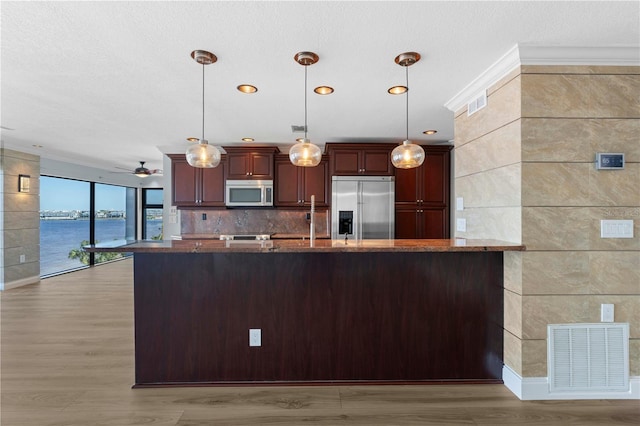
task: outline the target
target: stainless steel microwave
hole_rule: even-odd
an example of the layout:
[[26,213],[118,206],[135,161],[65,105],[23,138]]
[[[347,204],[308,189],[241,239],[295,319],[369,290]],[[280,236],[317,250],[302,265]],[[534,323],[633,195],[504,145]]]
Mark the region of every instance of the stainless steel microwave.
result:
[[226,180],[226,190],[225,205],[231,207],[256,207],[273,206],[273,180]]

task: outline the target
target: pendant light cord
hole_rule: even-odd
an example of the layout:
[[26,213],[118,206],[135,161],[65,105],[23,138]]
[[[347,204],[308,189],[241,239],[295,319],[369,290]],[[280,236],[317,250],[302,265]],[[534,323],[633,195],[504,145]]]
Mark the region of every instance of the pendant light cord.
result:
[[202,138],[200,142],[200,143],[204,143],[204,138],[205,132],[204,134],[205,118],[205,73],[204,68],[205,70],[205,65],[206,64],[202,63]]
[[405,66],[406,76],[406,85],[407,89],[406,94],[406,140],[409,140],[409,89],[408,70],[408,66]]
[[304,124],[305,128],[304,130],[305,134],[304,138],[306,143],[307,137],[307,70],[308,66],[304,66],[305,71],[305,75],[304,86],[305,86],[304,91],[304,99],[305,109],[304,107],[305,115],[305,120]]

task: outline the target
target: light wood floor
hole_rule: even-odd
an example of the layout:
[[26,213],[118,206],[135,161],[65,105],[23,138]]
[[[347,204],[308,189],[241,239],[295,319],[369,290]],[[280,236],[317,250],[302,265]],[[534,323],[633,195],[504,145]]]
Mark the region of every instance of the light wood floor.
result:
[[458,425],[603,425],[640,424],[640,403],[636,401],[566,401],[522,402],[501,385],[337,386],[275,387],[223,387],[131,389],[134,375],[133,338],[132,261],[126,260],[44,280],[36,284],[6,291],[1,294],[1,398],[0,424],[8,426],[168,425]]

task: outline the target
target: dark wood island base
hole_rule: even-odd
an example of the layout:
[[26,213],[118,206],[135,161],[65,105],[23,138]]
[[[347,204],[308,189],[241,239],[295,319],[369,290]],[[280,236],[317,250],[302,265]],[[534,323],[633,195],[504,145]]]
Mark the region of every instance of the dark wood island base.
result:
[[[358,383],[469,382],[501,383],[503,362],[503,250],[522,250],[523,246],[477,248],[406,250],[389,247],[379,250],[374,247],[330,250],[337,242],[318,242],[320,247],[298,250],[304,243],[274,245],[268,249],[224,249],[215,242],[190,243],[193,250],[181,250],[179,245],[187,242],[173,242],[175,250],[153,249],[143,242],[126,246],[134,250],[135,340],[135,387],[186,385]],[[261,346],[249,347],[249,329],[261,329]]]

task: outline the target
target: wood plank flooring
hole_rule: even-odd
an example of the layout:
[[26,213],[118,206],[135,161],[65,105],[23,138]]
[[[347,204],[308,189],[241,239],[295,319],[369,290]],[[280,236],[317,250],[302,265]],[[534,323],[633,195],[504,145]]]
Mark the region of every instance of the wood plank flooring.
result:
[[4,426],[171,425],[403,425],[606,425],[640,424],[640,403],[635,400],[558,401],[521,401],[502,385],[328,386],[220,387],[131,389],[134,375],[132,260],[125,260],[43,280],[39,283],[6,291],[0,294],[1,321],[0,424]]

